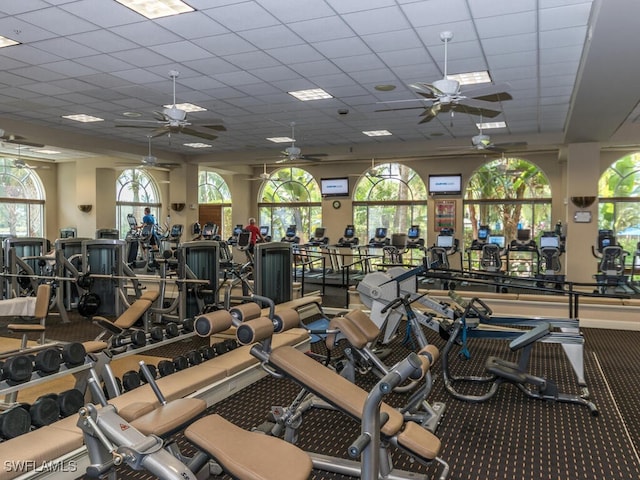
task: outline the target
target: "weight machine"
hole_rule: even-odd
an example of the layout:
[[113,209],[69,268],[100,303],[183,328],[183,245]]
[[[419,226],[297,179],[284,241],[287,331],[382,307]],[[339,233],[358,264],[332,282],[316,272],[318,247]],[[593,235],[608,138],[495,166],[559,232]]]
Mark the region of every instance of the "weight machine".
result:
[[[126,287],[124,273],[124,258],[125,242],[121,240],[101,239],[83,241],[81,245],[81,253],[83,261],[82,268],[83,275],[91,279],[89,290],[98,297],[100,301],[95,314],[105,316],[119,316],[124,310],[123,298],[126,298]],[[96,275],[112,276],[113,278],[90,277]]]
[[28,296],[36,292],[39,281],[35,276],[50,276],[53,269],[53,257],[49,255],[49,243],[47,239],[34,237],[7,237],[3,243],[4,271],[7,275],[4,282],[5,298]]
[[[448,335],[448,331],[456,319],[460,318],[463,301],[456,294],[454,304],[446,303],[433,298],[426,294],[419,294],[417,290],[417,278],[424,270],[424,266],[408,270],[401,267],[396,267],[383,272],[374,272],[366,275],[357,288],[362,302],[371,310],[370,317],[384,333],[381,343],[387,344],[396,336],[401,320],[405,312],[397,306],[383,311],[387,305],[401,297],[409,295],[408,302],[423,305],[424,309],[414,309],[415,317],[411,322],[410,333],[417,338],[419,348],[427,344],[418,325],[422,325],[440,334]],[[588,396],[584,370],[584,338],[579,330],[579,320],[571,318],[527,317],[506,317],[491,314],[483,316],[480,322],[467,322],[465,329],[465,338],[483,338],[513,340],[523,333],[519,327],[533,327],[545,321],[559,331],[553,331],[539,341],[547,343],[556,343],[560,344],[576,375],[577,381],[584,392],[583,396]]]
[[177,268],[178,278],[182,280],[202,280],[205,282],[201,284],[178,281],[181,301],[179,307],[179,318],[192,318],[204,311],[205,305],[218,305],[219,301],[217,297],[220,278],[220,243],[212,240],[195,241],[183,242],[177,249],[176,254],[178,263]]

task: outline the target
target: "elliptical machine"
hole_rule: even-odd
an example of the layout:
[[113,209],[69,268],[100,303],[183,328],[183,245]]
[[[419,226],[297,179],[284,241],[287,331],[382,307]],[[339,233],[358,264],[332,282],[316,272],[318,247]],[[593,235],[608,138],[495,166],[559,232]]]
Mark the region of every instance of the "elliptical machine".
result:
[[598,287],[596,292],[602,294],[630,294],[637,293],[635,289],[631,287],[628,281],[628,277],[625,273],[625,267],[626,257],[630,254],[619,245],[612,229],[600,229],[598,232],[597,247],[592,246],[592,253],[598,260],[598,269],[595,277]]

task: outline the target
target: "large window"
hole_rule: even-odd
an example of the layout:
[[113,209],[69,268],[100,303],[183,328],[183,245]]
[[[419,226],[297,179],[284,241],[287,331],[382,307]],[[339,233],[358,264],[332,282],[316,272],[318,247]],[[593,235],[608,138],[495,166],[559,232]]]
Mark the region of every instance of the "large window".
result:
[[621,158],[609,167],[600,178],[598,187],[599,203],[599,212],[598,225],[600,229],[610,229],[614,231],[621,246],[629,252],[634,252],[640,238],[640,153],[635,153]]
[[158,224],[162,225],[164,220],[160,217],[161,211],[161,205],[157,186],[154,180],[145,170],[133,168],[124,170],[118,178],[116,182],[116,215],[117,229],[119,227],[120,237],[124,238],[129,230],[129,225],[127,219],[127,214],[133,214],[139,225],[144,215],[144,208],[149,207]]
[[12,158],[0,158],[0,236],[19,236],[44,237],[44,189],[38,176],[30,169],[24,166],[17,166]]
[[551,191],[548,180],[542,171],[535,165],[525,160],[514,158],[501,158],[487,163],[478,169],[471,177],[465,193],[464,208],[464,245],[469,246],[472,240],[476,238],[479,225],[487,225],[493,233],[505,236],[506,244],[517,237],[517,228],[530,228],[532,237],[536,239],[544,232],[554,228],[551,219]]
[[388,238],[394,233],[407,233],[411,225],[419,225],[423,233],[427,231],[427,190],[424,182],[413,169],[405,165],[396,163],[388,163],[371,167],[359,180],[354,190],[353,201],[354,224],[356,228],[356,235],[360,239],[360,243],[366,243],[373,237],[377,228],[382,227],[387,228]]
[[213,205],[220,205],[222,222],[219,233],[222,238],[228,238],[233,230],[232,221],[232,214],[231,195],[227,184],[223,178],[215,172],[204,170],[199,172],[198,198],[199,204]]
[[291,225],[295,225],[302,244],[305,243],[316,228],[322,226],[321,195],[319,186],[311,174],[304,170],[296,167],[285,167],[273,172],[268,180],[263,183],[259,198],[259,225],[270,225],[272,237],[276,242],[284,237],[287,229]]

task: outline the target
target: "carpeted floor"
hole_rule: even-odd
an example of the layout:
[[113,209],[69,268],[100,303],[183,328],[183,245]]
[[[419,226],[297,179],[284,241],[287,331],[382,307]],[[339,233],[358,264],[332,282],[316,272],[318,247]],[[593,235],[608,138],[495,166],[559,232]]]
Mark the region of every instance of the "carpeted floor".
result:
[[[451,465],[450,478],[454,480],[478,479],[517,480],[527,479],[570,480],[609,478],[623,480],[640,479],[640,397],[640,332],[591,329],[582,329],[586,339],[585,370],[591,398],[599,408],[600,415],[594,418],[584,406],[531,400],[511,385],[503,385],[493,398],[483,403],[474,404],[453,399],[443,387],[440,363],[433,368],[435,383],[429,400],[446,402],[446,412],[436,434],[442,439],[441,457]],[[300,389],[288,380],[268,377],[208,409],[249,430],[265,421],[272,406],[289,404]],[[307,450],[346,458],[346,448],[360,432],[357,424],[340,413],[323,410],[312,410],[303,418],[298,445]],[[573,374],[558,344],[537,344],[531,362],[532,373],[556,379],[561,391],[579,392]],[[511,358],[506,342],[493,340],[470,340],[471,360],[451,359],[452,369],[467,374],[483,374],[484,359],[489,355]],[[54,319],[48,325],[49,337],[63,340],[80,340],[94,337],[98,329],[84,320],[76,319],[70,324],[61,324]],[[423,467],[396,451],[394,458],[395,467],[426,474],[426,478],[438,478],[439,471],[433,466]],[[145,353],[170,358],[198,346],[188,342],[179,342],[171,348]],[[410,351],[397,340],[392,343],[392,354],[385,360],[391,365]],[[342,479],[347,477],[314,470],[313,479]],[[150,478],[143,472],[133,472],[122,469],[119,478]],[[372,374],[358,378],[358,384],[370,389],[376,380]],[[426,331],[429,341],[442,348],[445,342],[434,332]],[[391,394],[386,401],[395,406],[401,406],[405,398],[398,394]],[[178,441],[189,454],[189,446],[179,434]],[[0,323],[0,335],[6,336],[5,323]],[[317,343],[313,350],[323,351]]]

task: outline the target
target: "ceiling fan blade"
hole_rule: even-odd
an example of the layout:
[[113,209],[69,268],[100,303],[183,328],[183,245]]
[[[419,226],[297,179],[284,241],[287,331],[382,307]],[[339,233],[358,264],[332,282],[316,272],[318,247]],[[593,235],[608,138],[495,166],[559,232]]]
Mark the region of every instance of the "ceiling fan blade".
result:
[[227,129],[223,123],[221,119],[212,119],[207,121],[207,123],[192,122],[192,126],[199,128],[209,129],[222,132],[223,131],[227,131]]
[[166,126],[161,127],[157,128],[154,130],[148,136],[154,138],[170,133],[171,131],[170,127]]
[[169,120],[166,115],[162,112],[158,111],[153,111],[152,113],[156,120],[160,122],[165,122]]
[[23,146],[25,146],[37,148],[41,148],[45,146],[44,144],[37,143],[28,141],[21,139],[20,140],[16,139],[9,139],[5,140],[0,140],[6,143],[15,144]]
[[421,109],[425,109],[425,105],[420,105],[422,106],[408,107],[393,108],[383,109],[378,109],[374,111],[376,112],[380,112],[397,111],[408,110]]
[[434,98],[438,96],[444,94],[440,90],[433,85],[421,82],[417,82],[408,86],[418,91],[416,92],[425,96],[430,96],[430,98]]
[[459,101],[459,103],[453,104],[452,107],[455,111],[464,113],[472,115],[480,115],[486,118],[493,118],[497,116],[503,112],[491,108],[487,108],[485,102],[478,101],[471,99],[464,99]]
[[519,148],[528,146],[527,142],[522,141],[520,142],[511,142],[492,144],[496,147],[504,149]]
[[219,137],[208,132],[204,132],[192,127],[183,127],[179,129],[179,132],[184,134],[193,136],[212,141]]
[[510,88],[510,84],[502,83],[504,84],[499,84],[476,88],[463,91],[462,94],[467,97],[492,102],[511,100],[513,96],[505,90]]

